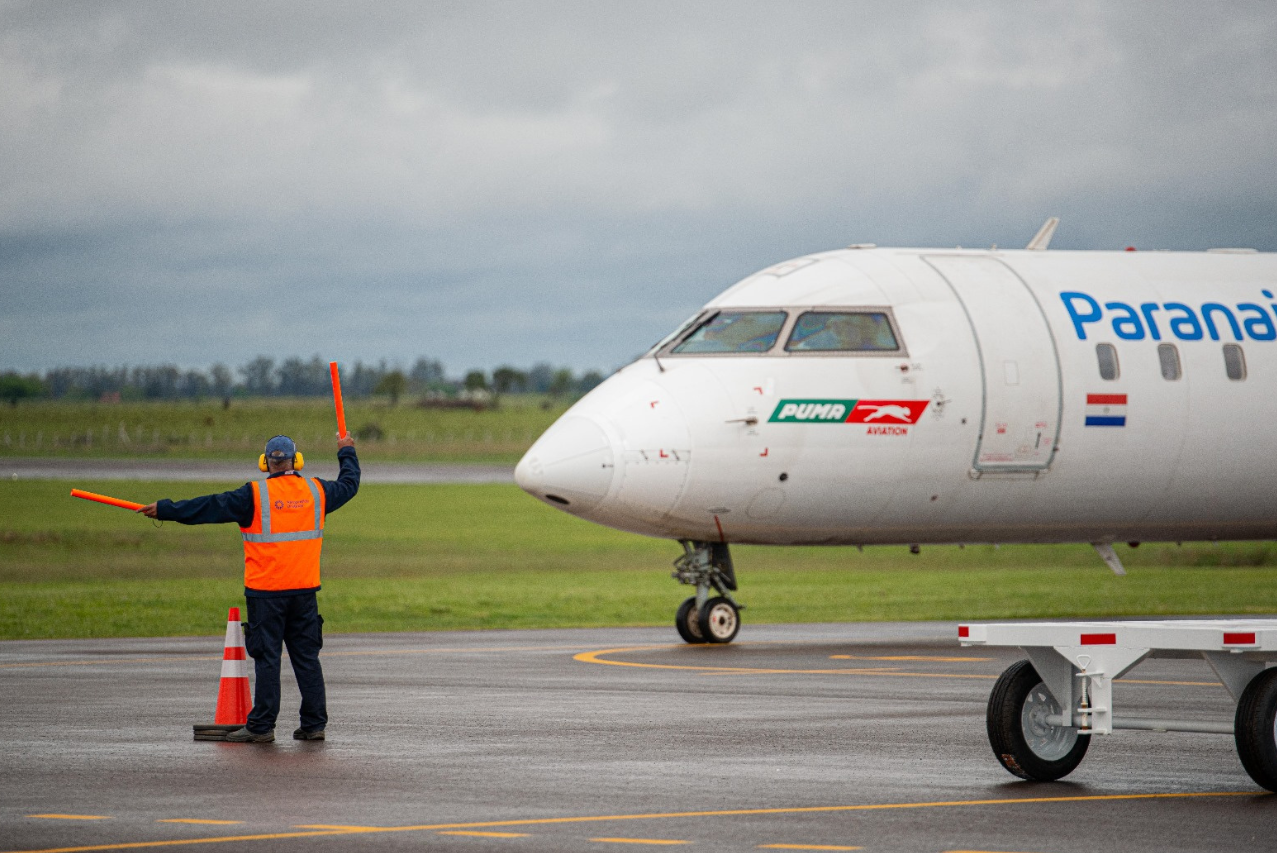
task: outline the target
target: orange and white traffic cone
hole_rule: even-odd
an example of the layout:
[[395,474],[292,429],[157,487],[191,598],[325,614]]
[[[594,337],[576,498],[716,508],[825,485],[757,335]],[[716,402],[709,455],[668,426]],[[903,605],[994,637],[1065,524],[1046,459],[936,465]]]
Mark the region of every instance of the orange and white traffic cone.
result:
[[228,732],[244,727],[251,707],[246,651],[238,606],[229,609],[218,696],[214,724],[197,724],[193,727],[195,740],[223,740]]

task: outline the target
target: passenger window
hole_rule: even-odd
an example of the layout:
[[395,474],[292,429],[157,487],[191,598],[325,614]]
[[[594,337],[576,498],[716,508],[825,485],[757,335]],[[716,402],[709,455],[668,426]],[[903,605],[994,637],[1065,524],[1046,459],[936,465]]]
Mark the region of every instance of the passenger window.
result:
[[881,312],[846,312],[812,311],[803,314],[798,318],[785,349],[792,352],[897,352],[900,347],[887,315]]
[[759,353],[769,351],[775,343],[787,316],[785,312],[741,311],[722,311],[708,317],[689,335],[672,349],[671,353],[682,354],[738,353]]
[[1179,380],[1182,375],[1181,366],[1177,348],[1174,344],[1159,344],[1158,353],[1162,377],[1167,380]]
[[1240,381],[1246,378],[1246,367],[1244,353],[1241,346],[1234,344],[1224,344],[1223,351],[1227,377],[1234,381]]
[[1096,352],[1101,380],[1115,380],[1119,378],[1120,374],[1119,364],[1116,349],[1112,344],[1102,343],[1096,345]]

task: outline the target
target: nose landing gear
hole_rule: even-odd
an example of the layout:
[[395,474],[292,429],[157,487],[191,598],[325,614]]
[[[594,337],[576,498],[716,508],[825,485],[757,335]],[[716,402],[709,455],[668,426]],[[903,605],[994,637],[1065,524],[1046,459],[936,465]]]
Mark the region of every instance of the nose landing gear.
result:
[[[674,562],[675,570],[671,576],[681,583],[696,586],[696,595],[685,600],[677,611],[675,625],[681,638],[689,644],[732,642],[739,630],[740,624],[739,611],[745,608],[730,594],[737,589],[733,565],[727,544],[687,540],[680,540],[685,553]],[[711,597],[711,589],[719,594]]]

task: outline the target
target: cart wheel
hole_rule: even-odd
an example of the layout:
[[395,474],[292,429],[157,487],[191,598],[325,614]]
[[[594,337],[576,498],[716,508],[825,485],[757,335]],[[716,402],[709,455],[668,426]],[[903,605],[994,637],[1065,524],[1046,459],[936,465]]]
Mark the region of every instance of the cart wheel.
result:
[[1080,764],[1089,746],[1090,735],[1079,734],[1077,727],[1051,725],[1046,722],[1047,716],[1062,713],[1060,706],[1043,682],[1030,662],[1026,660],[1015,663],[1002,674],[991,693],[987,711],[987,731],[993,751],[1004,768],[1014,775],[1027,780],[1052,781],[1066,776]]
[[739,630],[740,622],[738,610],[727,598],[719,596],[709,599],[698,615],[698,627],[703,642],[716,643],[730,643]]
[[681,638],[689,644],[701,644],[706,642],[700,632],[698,614],[695,597],[690,597],[681,604],[676,613],[675,626]]
[[1245,689],[1237,707],[1235,719],[1235,739],[1239,756],[1244,767],[1253,780],[1266,789],[1277,792],[1277,669],[1269,668],[1253,678]]

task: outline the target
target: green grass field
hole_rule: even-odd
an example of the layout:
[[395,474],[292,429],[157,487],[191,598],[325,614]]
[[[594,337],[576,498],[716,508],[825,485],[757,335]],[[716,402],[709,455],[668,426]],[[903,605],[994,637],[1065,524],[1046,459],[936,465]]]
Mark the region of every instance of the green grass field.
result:
[[[334,451],[336,426],[332,401],[327,398],[253,398],[233,401],[227,410],[218,402],[146,402],[111,404],[27,400],[16,406],[0,405],[0,458],[23,456],[240,459],[258,454],[268,437],[283,433],[294,437],[303,453]],[[481,462],[514,464],[538,436],[567,408],[568,402],[532,395],[504,396],[496,409],[484,410],[422,408],[406,398],[394,407],[384,398],[346,400],[347,428],[358,437],[361,457],[374,460]]]
[[[644,625],[671,625],[676,606],[690,592],[667,577],[679,546],[601,528],[546,507],[509,485],[369,486],[330,520],[325,539],[323,608],[329,631],[343,632]],[[734,548],[747,623],[1277,613],[1277,545],[1247,544],[1118,547],[1130,575],[1115,578],[1088,546],[936,547],[911,556],[904,548]],[[0,481],[0,638],[109,637],[219,634],[227,607],[242,603],[242,549],[235,525],[186,527],[168,522],[159,528],[136,514],[69,498],[70,483],[39,481]],[[75,486],[142,502],[164,497],[182,498],[240,485],[84,481]]]

